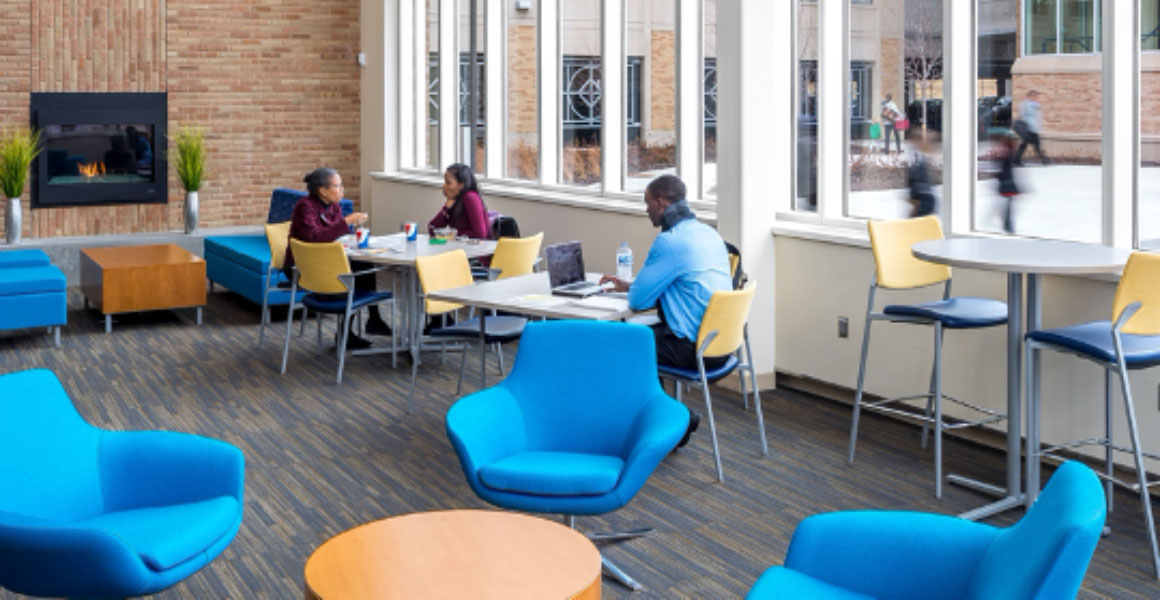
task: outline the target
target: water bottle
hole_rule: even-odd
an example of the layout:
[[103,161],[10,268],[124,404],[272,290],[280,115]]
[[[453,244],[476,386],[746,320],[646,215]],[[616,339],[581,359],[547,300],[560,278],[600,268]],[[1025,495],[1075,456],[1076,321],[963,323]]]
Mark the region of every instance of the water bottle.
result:
[[628,280],[632,278],[633,268],[633,254],[631,249],[628,245],[626,240],[619,247],[616,253],[616,276],[621,279]]

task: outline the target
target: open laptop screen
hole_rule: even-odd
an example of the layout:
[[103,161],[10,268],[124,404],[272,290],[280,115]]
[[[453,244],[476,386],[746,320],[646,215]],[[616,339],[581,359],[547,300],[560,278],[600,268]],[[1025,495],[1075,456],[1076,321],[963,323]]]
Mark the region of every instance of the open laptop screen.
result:
[[584,280],[585,274],[580,241],[573,241],[545,247],[545,253],[551,288]]

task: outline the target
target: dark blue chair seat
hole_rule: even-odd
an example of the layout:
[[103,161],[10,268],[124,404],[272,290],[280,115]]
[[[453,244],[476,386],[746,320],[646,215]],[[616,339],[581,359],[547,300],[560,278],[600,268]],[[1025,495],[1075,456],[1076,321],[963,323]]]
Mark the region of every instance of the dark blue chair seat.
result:
[[[1116,361],[1112,335],[1112,324],[1105,320],[1031,332],[1026,335],[1027,339],[1063,347],[1090,358],[1110,363]],[[1141,368],[1160,364],[1160,335],[1138,335],[1122,334],[1121,337],[1126,365],[1130,368]]]
[[1003,324],[1007,319],[1008,306],[1004,302],[992,299],[971,297],[957,297],[949,299],[911,305],[888,305],[883,310],[883,314],[923,318],[941,322],[946,328],[966,328],[985,327]]
[[[302,303],[310,309],[320,312],[335,314],[344,314],[347,308],[347,296],[343,294],[315,294],[311,293],[303,296]],[[392,293],[364,290],[355,290],[351,306],[352,311],[367,305],[384,301],[392,298]]]
[[[706,370],[706,379],[710,382],[716,381],[730,374],[740,364],[735,355],[730,354],[725,362],[720,366],[710,370]],[[658,371],[663,374],[691,381],[700,381],[700,372],[695,369],[685,369],[658,363]]]
[[[485,339],[486,343],[506,342],[518,339],[522,334],[527,323],[527,318],[508,316],[486,316],[486,326]],[[480,330],[480,323],[478,317],[443,327],[432,329],[428,335],[435,337],[478,337]]]

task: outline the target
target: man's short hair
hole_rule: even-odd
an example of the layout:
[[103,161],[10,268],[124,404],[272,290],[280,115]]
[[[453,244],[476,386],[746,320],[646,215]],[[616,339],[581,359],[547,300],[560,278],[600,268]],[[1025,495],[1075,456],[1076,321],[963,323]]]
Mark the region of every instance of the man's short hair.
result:
[[686,198],[687,188],[680,178],[674,175],[663,175],[652,180],[645,190],[655,198],[662,198],[671,204],[676,203]]

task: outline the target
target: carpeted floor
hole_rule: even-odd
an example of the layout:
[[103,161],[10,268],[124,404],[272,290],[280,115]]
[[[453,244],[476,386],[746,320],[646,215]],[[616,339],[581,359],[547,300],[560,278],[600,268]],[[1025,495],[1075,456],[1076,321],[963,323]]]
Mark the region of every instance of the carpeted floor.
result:
[[[38,332],[0,332],[0,373],[42,366],[56,371],[82,414],[94,425],[115,429],[167,428],[221,438],[239,446],[247,457],[246,514],[234,544],[206,569],[159,596],[173,598],[302,598],[303,566],[311,551],[327,538],[360,523],[409,512],[462,507],[487,508],[468,488],[444,432],[443,415],[452,402],[459,360],[453,355],[441,366],[435,353],[423,364],[416,412],[406,413],[409,362],[393,370],[387,357],[348,358],[344,384],[335,385],[333,353],[317,354],[313,333],[293,339],[289,373],[278,375],[283,330],[272,327],[263,345],[257,346],[258,309],[234,294],[219,291],[211,296],[202,327],[193,324],[193,311],[145,313],[118,318],[112,334],[105,335],[98,314],[73,310],[59,350]],[[589,531],[654,526],[653,536],[602,547],[608,556],[647,587],[635,596],[606,580],[603,593],[609,598],[730,598],[742,596],[764,568],[782,561],[795,525],[805,516],[821,511],[866,508],[907,509],[957,513],[984,503],[986,498],[950,485],[941,501],[933,497],[932,458],[918,447],[918,428],[874,416],[865,418],[856,464],[845,462],[849,408],[785,389],[763,394],[771,453],[760,457],[754,415],[744,410],[737,394],[715,388],[715,404],[726,478],[725,484],[716,483],[706,427],[697,433],[688,447],[667,458],[633,502],[607,517],[577,519],[578,526]],[[1138,500],[1120,491],[1110,523],[1113,533],[1100,542],[1081,597],[1158,597],[1160,588],[1152,576]],[[1000,482],[1005,464],[1001,453],[952,440],[945,449],[947,470]],[[477,362],[468,360],[467,392],[478,382]],[[1004,526],[1020,516],[1014,511],[991,521]]]

